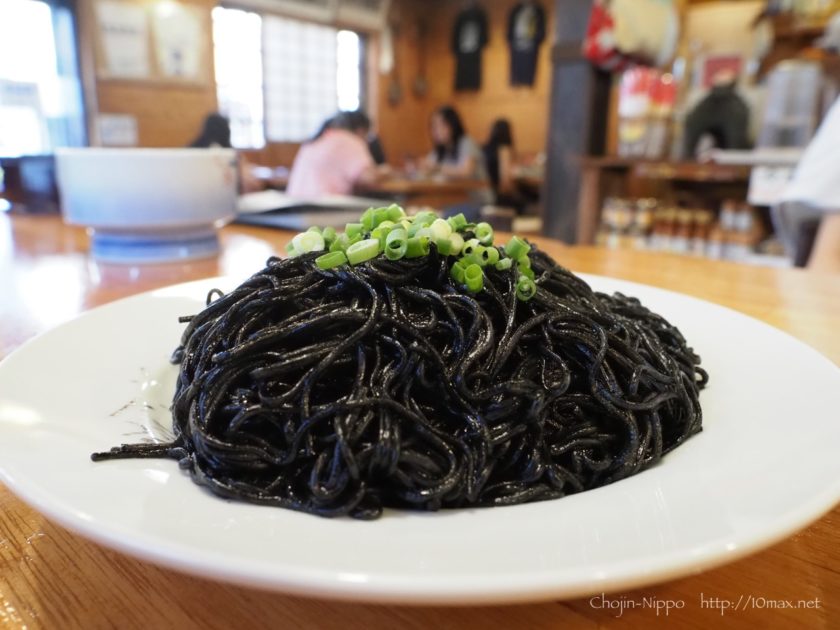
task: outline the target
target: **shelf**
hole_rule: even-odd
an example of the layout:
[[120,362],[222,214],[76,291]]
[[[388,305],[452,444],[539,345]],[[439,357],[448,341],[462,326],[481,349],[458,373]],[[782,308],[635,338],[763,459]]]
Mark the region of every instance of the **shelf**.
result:
[[657,161],[609,156],[590,156],[582,159],[582,167],[587,168],[614,170],[628,170],[632,177],[643,179],[680,181],[732,183],[746,183],[749,179],[751,167],[744,165],[689,162]]

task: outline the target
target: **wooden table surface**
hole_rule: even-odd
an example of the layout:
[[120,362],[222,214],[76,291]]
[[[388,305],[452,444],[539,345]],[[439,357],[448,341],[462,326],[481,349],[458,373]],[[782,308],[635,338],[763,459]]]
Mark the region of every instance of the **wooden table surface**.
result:
[[[0,624],[13,628],[275,628],[546,628],[569,627],[592,628],[707,627],[840,628],[840,508],[783,542],[740,561],[696,575],[631,592],[607,595],[605,600],[593,599],[500,607],[413,607],[355,604],[304,599],[216,583],[156,567],[91,543],[47,521],[0,485]],[[196,262],[138,267],[98,264],[87,255],[88,240],[83,230],[63,226],[56,217],[10,217],[0,213],[0,359],[35,335],[98,304],[164,285],[221,274],[246,275],[262,266],[269,254],[282,250],[287,233],[231,225],[222,231],[223,252],[219,258]],[[578,271],[608,275],[677,290],[737,309],[789,332],[840,363],[840,278],[797,271],[757,268],[669,255],[573,248],[535,238],[562,263]],[[810,603],[811,608],[758,608],[735,611],[710,607],[715,598],[738,600],[739,596]],[[643,604],[676,605],[667,616]]]
[[371,196],[397,200],[403,204],[415,206],[428,206],[436,208],[441,208],[451,205],[468,202],[472,192],[488,187],[489,183],[479,180],[467,179],[412,178],[401,176],[396,176],[391,178],[384,179],[359,190],[359,194],[366,196]]

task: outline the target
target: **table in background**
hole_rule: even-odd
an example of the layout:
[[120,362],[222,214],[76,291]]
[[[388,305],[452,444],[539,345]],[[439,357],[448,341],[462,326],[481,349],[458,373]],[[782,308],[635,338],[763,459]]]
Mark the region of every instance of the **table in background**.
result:
[[285,191],[289,181],[290,169],[283,166],[272,167],[259,165],[254,165],[250,167],[250,175],[266,189]]
[[398,177],[383,180],[359,189],[359,194],[366,196],[374,196],[411,206],[426,206],[438,209],[469,202],[472,193],[488,186],[486,182],[469,179],[415,179]]
[[[657,615],[655,609],[597,609],[587,599],[505,607],[415,607],[364,605],[304,599],[211,582],[151,565],[91,543],[48,521],[0,485],[0,623],[13,628],[214,628],[239,627],[375,629],[408,628],[501,628],[596,627],[651,628],[658,621],[667,627],[686,625],[695,628],[771,627],[840,628],[840,507],[800,533],[768,549],[724,567],[657,586],[610,596],[611,600],[683,600],[684,608]],[[244,277],[261,267],[268,256],[282,249],[290,233],[232,225],[222,230],[223,252],[219,258],[174,264],[139,266],[102,265],[88,258],[85,231],[64,226],[57,217],[9,216],[0,213],[0,359],[31,337],[94,306],[164,285],[223,274]],[[576,271],[607,275],[685,292],[735,309],[786,330],[840,363],[840,278],[798,271],[751,267],[673,255],[567,247],[556,242],[534,238],[545,250]],[[776,600],[820,600],[820,609],[759,609],[735,612],[701,607],[700,597],[736,598],[742,594]]]

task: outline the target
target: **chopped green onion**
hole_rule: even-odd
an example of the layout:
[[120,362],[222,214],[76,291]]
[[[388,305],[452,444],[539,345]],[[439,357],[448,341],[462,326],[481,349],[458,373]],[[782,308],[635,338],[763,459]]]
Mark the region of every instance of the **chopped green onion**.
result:
[[363,240],[364,236],[362,233],[358,233],[349,238],[349,244],[352,244],[360,241]]
[[467,220],[462,212],[447,219],[447,221],[451,227],[453,231],[461,231],[467,224]]
[[375,228],[385,221],[389,220],[390,215],[389,208],[385,207],[373,210],[372,217],[372,228]]
[[360,223],[347,223],[345,226],[345,233],[348,238],[352,238],[357,235],[361,234],[364,226]]
[[368,232],[373,229],[373,214],[375,209],[371,207],[366,210],[362,215],[360,219],[361,224],[363,229]]
[[518,267],[517,269],[520,274],[528,278],[533,281],[535,279],[535,275],[533,271],[530,267]]
[[328,250],[331,252],[339,251],[344,252],[348,248],[350,244],[350,240],[345,233],[339,233],[330,245]]
[[395,224],[391,221],[387,220],[380,223],[378,227],[374,228],[371,233],[371,238],[375,238],[379,240],[381,244],[384,248],[385,240],[388,234],[393,228]]
[[507,270],[511,268],[513,261],[511,258],[502,258],[495,263],[495,269],[502,271]]
[[430,225],[438,218],[434,212],[430,211],[422,211],[413,216],[413,223],[420,227],[424,227]]
[[371,238],[362,240],[352,244],[347,248],[346,253],[347,258],[351,265],[356,265],[376,257],[380,252],[380,244],[379,239]]
[[324,239],[327,246],[328,246],[336,239],[337,235],[335,228],[330,226],[326,226],[322,231],[322,235]]
[[413,236],[425,238],[432,241],[432,232],[429,226],[424,227],[419,228],[421,229],[416,230]]
[[320,234],[322,229],[317,226],[311,226],[305,231],[310,232],[315,232]]
[[461,252],[464,256],[468,256],[474,252],[476,248],[480,246],[479,240],[474,238],[466,241],[462,247]]
[[403,258],[406,254],[408,247],[408,239],[406,230],[399,228],[390,231],[385,240],[385,245],[384,252],[386,257],[390,260],[397,260]]
[[435,244],[439,253],[442,255],[448,256],[452,254],[453,247],[451,238],[444,237],[442,238],[438,238],[433,241]]
[[462,236],[457,232],[453,232],[449,239],[451,244],[451,255],[456,255],[460,253],[464,245],[464,240]]
[[490,246],[485,248],[481,255],[487,265],[494,265],[500,260],[500,255],[498,249],[495,247]]
[[533,280],[523,275],[519,277],[516,286],[516,295],[519,300],[524,301],[530,300],[535,295],[537,288]]
[[469,291],[475,293],[481,291],[483,287],[483,282],[484,278],[482,268],[478,265],[473,263],[473,264],[468,265],[464,271],[464,282],[468,290]]
[[448,222],[442,219],[435,219],[429,227],[432,240],[447,238],[451,235],[452,229]]
[[464,284],[465,280],[465,268],[462,261],[456,261],[452,266],[450,272],[451,277],[459,284]]
[[429,238],[426,236],[417,236],[408,238],[407,245],[406,258],[416,258],[427,255],[429,252]]
[[482,245],[489,245],[493,242],[494,232],[489,223],[481,222],[474,227],[473,231],[476,237]]
[[300,254],[317,251],[321,251],[325,249],[325,244],[323,236],[319,232],[311,231],[307,231],[296,235],[292,240],[295,250]]
[[524,255],[528,254],[530,251],[530,246],[526,241],[514,235],[509,242],[505,246],[505,251],[508,256],[514,259],[517,259]]
[[334,251],[322,255],[316,258],[315,261],[316,265],[321,269],[326,270],[345,264],[348,260],[344,252],[340,251]]
[[400,220],[405,216],[405,212],[402,207],[396,204],[392,204],[387,208],[388,212],[388,218],[392,221],[396,222]]
[[399,225],[408,232],[412,226],[412,222],[406,218],[404,218],[399,221]]
[[517,265],[521,268],[531,268],[531,262],[529,257],[527,254],[516,258]]
[[289,257],[294,257],[298,255],[298,253],[294,247],[294,243],[290,240],[285,246],[285,250]]
[[484,256],[486,249],[483,245],[476,245],[471,253],[464,257],[472,263],[478,265],[482,267],[486,265],[487,262]]

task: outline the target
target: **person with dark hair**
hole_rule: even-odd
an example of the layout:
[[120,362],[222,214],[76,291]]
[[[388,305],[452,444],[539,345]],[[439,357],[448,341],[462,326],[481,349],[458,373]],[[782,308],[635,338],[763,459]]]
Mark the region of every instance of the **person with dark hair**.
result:
[[509,206],[519,208],[525,203],[516,189],[513,177],[514,157],[514,147],[511,126],[507,119],[501,118],[493,122],[487,143],[483,146],[483,151],[489,178],[496,197],[496,205]]
[[483,156],[478,146],[466,133],[460,117],[455,109],[450,106],[440,106],[432,115],[430,122],[430,134],[435,148],[427,158],[427,165],[432,170],[440,173],[447,177],[456,178],[486,180],[487,176]]
[[205,119],[200,134],[190,143],[189,147],[200,148],[208,148],[212,147],[231,148],[231,131],[228,119],[219,113],[210,113]]
[[387,167],[377,167],[368,148],[367,139],[372,123],[363,111],[339,113],[325,122],[314,138],[301,146],[293,162],[286,191],[291,196],[310,199],[332,194],[351,194],[356,187],[372,184],[387,173]]
[[[228,118],[219,113],[211,113],[206,116],[199,134],[187,147],[191,148],[232,148],[230,124]],[[243,193],[254,192],[262,189],[263,185],[253,174],[251,165],[241,154],[237,154],[237,168],[239,180],[239,190]]]

